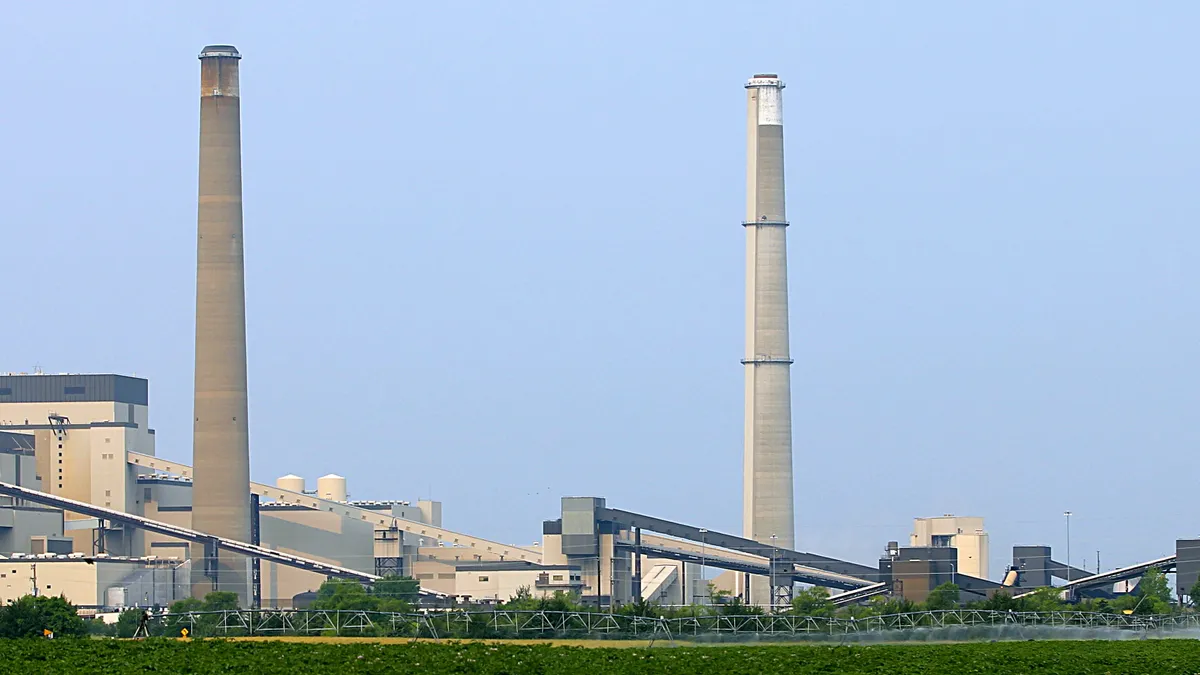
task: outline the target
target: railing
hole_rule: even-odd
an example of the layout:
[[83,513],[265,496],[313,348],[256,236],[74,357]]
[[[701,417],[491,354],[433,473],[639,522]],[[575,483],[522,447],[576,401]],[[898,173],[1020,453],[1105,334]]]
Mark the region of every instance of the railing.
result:
[[1162,631],[1200,628],[1200,614],[1136,615],[1083,612],[1014,612],[964,609],[915,612],[857,618],[780,615],[727,616],[704,614],[670,617],[638,616],[577,611],[452,611],[433,613],[392,613],[349,610],[273,610],[267,609],[167,614],[151,617],[151,635],[179,636],[185,627],[191,637],[298,635],[369,636],[446,639],[575,637],[657,639],[662,638],[764,636],[807,638],[837,638],[848,635],[926,629],[1006,627],[1016,629],[1040,627]]

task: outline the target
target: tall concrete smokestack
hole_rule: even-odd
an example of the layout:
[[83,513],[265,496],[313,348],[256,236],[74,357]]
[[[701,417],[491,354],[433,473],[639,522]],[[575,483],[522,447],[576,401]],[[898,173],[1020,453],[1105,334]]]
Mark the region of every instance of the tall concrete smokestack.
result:
[[[790,370],[786,237],[782,96],[783,82],[774,74],[755,75],[748,83],[747,212],[744,224],[747,238],[746,329],[745,373],[744,536],[765,544],[764,557],[772,546],[795,549]],[[753,582],[751,600],[760,606],[769,599],[763,583]]]
[[[249,484],[248,414],[241,164],[239,66],[240,54],[232,45],[206,46],[199,55],[201,64],[195,375],[192,514],[192,528],[214,535],[247,542],[252,538]],[[218,572],[220,589],[238,592],[246,600],[246,560],[222,552]],[[211,573],[205,576],[205,565],[199,564],[203,551],[193,551],[193,592],[200,595],[212,590]]]

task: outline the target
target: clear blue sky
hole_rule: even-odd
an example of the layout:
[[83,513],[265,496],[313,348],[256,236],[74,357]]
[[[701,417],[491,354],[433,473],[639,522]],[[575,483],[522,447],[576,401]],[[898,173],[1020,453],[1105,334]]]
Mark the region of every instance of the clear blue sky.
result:
[[516,543],[534,542],[563,495],[603,495],[617,506],[731,531],[740,530],[744,244],[744,79],[758,71],[779,72],[785,81],[798,538],[801,548],[871,563],[888,539],[906,540],[913,517],[951,513],[987,517],[995,575],[1016,543],[1065,544],[1062,510],[1072,509],[1074,563],[1103,551],[1105,567],[1171,553],[1177,536],[1196,535],[1198,364],[1198,63],[1200,4],[1089,2],[949,2],[607,3],[18,3],[6,8],[0,38],[6,90],[0,106],[0,244],[5,273],[1,370],[111,371],[149,377],[159,455],[190,458],[199,48],[228,41],[241,49],[253,476],[345,474],[354,498],[443,499],[447,526]]

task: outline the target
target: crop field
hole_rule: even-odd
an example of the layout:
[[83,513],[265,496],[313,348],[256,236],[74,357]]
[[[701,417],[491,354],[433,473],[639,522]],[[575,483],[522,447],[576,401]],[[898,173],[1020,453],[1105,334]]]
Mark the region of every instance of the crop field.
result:
[[950,673],[1193,675],[1200,673],[1200,642],[1191,640],[1149,640],[1102,642],[1023,642],[934,645],[828,646],[765,646],[606,648],[476,643],[411,643],[284,641],[70,640],[0,640],[0,670],[6,674],[27,673],[66,675],[78,673],[275,673],[327,675],[334,673],[454,673],[575,675],[720,673],[726,675],[745,673],[756,675],[830,673],[906,675]]

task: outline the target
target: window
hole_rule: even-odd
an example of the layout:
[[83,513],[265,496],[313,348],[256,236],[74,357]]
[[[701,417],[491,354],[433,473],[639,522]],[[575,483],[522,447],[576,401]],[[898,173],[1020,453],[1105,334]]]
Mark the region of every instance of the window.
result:
[[70,386],[64,388],[64,395],[85,395],[85,387],[81,386]]
[[64,460],[60,459],[58,460],[58,464],[62,464]]
[[[63,447],[62,443],[59,443],[58,446],[59,449],[62,449]],[[60,441],[62,440],[60,439],[59,439]]]
[[105,442],[106,444],[111,443],[111,438],[106,437],[105,440]]
[[106,490],[105,492],[105,496],[107,497],[111,497],[111,490]]
[[557,575],[553,575],[552,580],[560,582],[563,581],[563,575],[559,574]]
[[487,582],[489,581],[489,577],[487,576],[479,576],[478,579],[479,582]]
[[932,547],[947,548],[952,546],[951,539],[952,541],[952,535],[932,535]]
[[50,584],[47,584],[46,587],[48,590],[52,588]]

